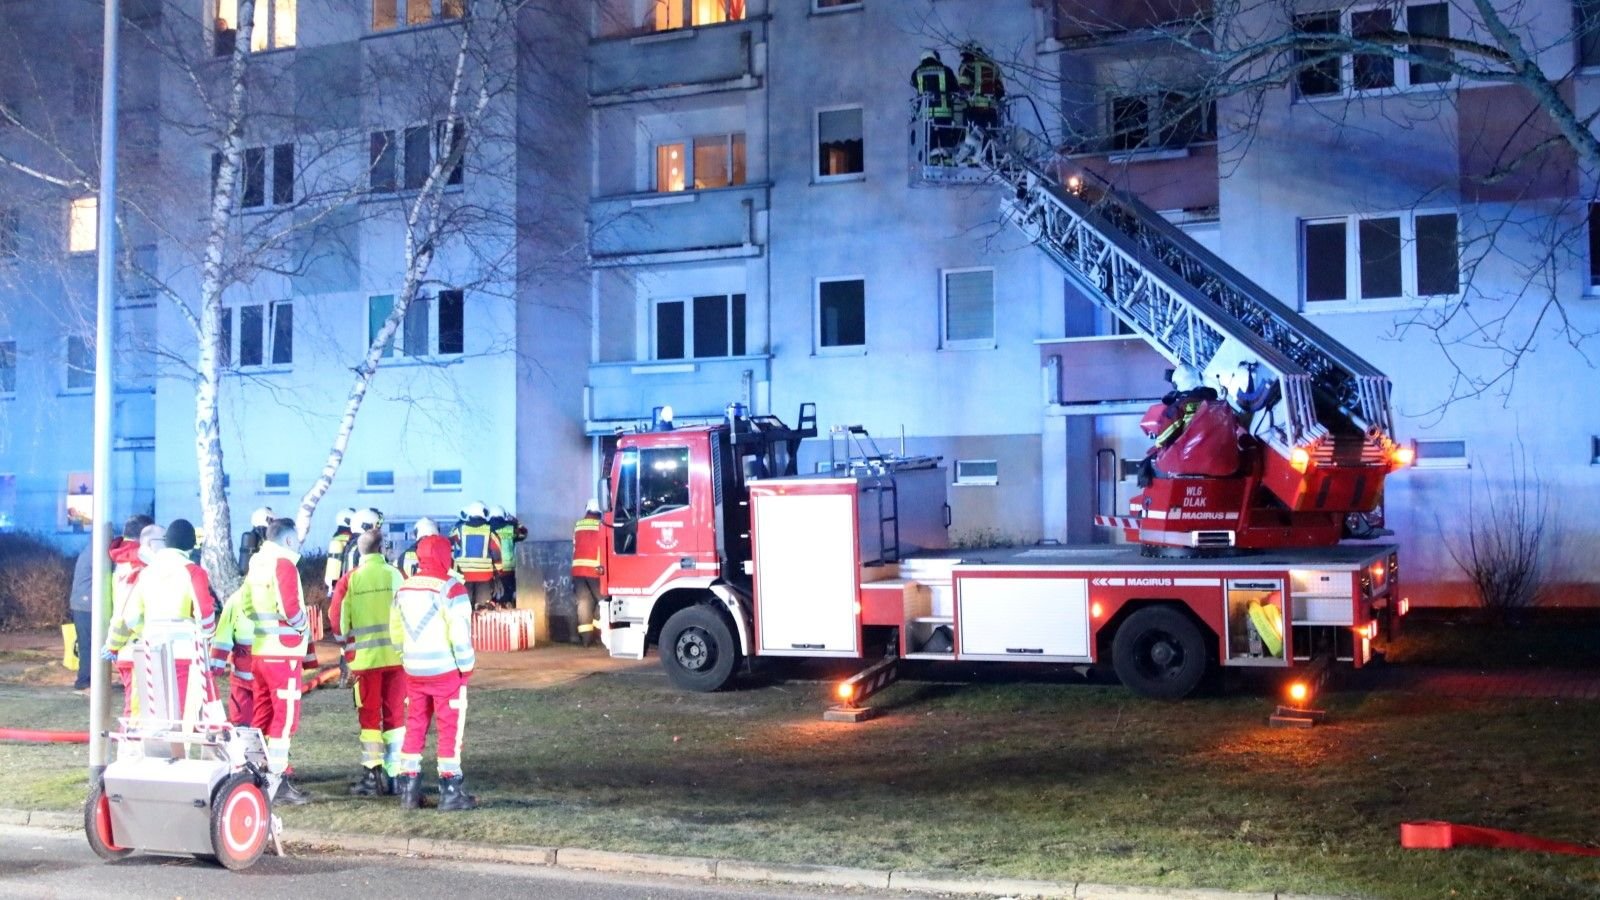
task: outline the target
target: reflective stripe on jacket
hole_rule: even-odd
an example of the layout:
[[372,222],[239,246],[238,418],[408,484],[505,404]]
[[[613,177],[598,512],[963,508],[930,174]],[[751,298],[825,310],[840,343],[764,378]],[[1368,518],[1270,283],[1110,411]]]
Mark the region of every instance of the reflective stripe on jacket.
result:
[[418,575],[405,580],[396,593],[390,616],[390,638],[401,650],[402,663],[407,674],[422,677],[446,674],[455,671],[469,673],[475,665],[475,653],[472,641],[472,613],[470,600],[464,586],[457,580]]
[[972,107],[985,108],[993,106],[1004,93],[998,67],[992,60],[980,56],[961,62],[959,78],[960,86],[968,93],[967,104]]
[[507,524],[493,530],[499,546],[502,571],[511,572],[515,569],[515,550],[517,526],[513,524]]
[[215,625],[215,610],[208,579],[203,569],[192,563],[183,551],[169,548],[161,550],[139,576],[133,587],[122,614],[114,624],[106,646],[113,650],[120,650],[130,641],[141,638],[149,644],[173,644],[175,659],[193,659],[197,640],[209,640]]
[[382,555],[374,553],[363,556],[360,563],[348,576],[338,615],[338,631],[345,651],[355,654],[348,668],[357,671],[401,665],[400,651],[393,642],[390,632],[391,609],[396,592],[404,580],[399,570],[388,564]]
[[601,520],[597,515],[587,515],[575,523],[573,542],[573,560],[571,566],[571,577],[588,578],[600,578]]
[[463,524],[457,531],[456,568],[470,581],[484,580],[493,575],[497,568],[496,552],[497,542],[492,528],[486,524],[477,525]]
[[277,658],[304,658],[308,623],[308,616],[303,604],[297,565],[300,556],[269,540],[254,557],[242,590],[244,594],[244,606],[241,611],[248,610],[254,629],[252,651],[255,656]]
[[344,575],[343,555],[346,547],[352,537],[349,532],[336,533],[329,543],[327,550],[327,557],[325,565],[324,582],[331,587]]

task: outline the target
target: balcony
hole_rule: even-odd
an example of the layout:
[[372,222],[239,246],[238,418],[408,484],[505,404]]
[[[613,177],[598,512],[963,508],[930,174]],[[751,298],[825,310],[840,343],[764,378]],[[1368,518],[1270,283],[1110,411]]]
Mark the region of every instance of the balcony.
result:
[[606,105],[759,87],[761,80],[756,68],[756,45],[764,42],[765,19],[751,19],[714,25],[595,40],[589,47],[590,94],[593,105]]
[[1095,404],[1146,403],[1172,390],[1165,373],[1172,365],[1139,336],[1099,336],[1038,340],[1047,404],[1067,406]]
[[758,215],[767,212],[769,200],[769,185],[759,184],[705,190],[631,195],[593,200],[590,208],[590,257],[594,267],[611,267],[759,256],[762,252]]
[[653,408],[670,404],[678,422],[722,417],[728,404],[737,401],[751,408],[756,400],[765,394],[765,385],[770,379],[770,356],[758,356],[609,363],[590,365],[586,407],[587,429],[592,434],[608,433],[616,427],[650,420]]
[[1047,11],[1051,35],[1056,47],[1078,50],[1105,47],[1122,47],[1125,53],[1127,44],[1160,39],[1164,33],[1175,30],[1189,33],[1191,39],[1203,45],[1207,43],[1205,32],[1195,32],[1194,25],[1211,19],[1213,4],[1210,0],[1146,0],[1136,3],[1119,0],[1054,0]]

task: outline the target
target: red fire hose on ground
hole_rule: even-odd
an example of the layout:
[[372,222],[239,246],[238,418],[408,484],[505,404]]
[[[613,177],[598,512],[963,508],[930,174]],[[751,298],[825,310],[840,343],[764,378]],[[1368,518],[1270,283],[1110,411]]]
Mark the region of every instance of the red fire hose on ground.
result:
[[1460,847],[1482,847],[1600,857],[1600,848],[1566,842],[1550,840],[1503,830],[1435,821],[1404,822],[1401,826],[1401,847],[1409,849],[1450,849]]
[[7,728],[0,728],[0,740],[45,743],[76,743],[87,744],[89,740],[89,735],[87,731],[79,732],[53,731]]

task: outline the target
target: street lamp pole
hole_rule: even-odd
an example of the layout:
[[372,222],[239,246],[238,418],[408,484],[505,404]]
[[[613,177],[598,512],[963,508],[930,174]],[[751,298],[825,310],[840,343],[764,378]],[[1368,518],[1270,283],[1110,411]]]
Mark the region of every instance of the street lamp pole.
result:
[[89,763],[91,780],[98,780],[108,761],[107,733],[110,729],[110,673],[108,664],[100,658],[100,648],[105,645],[110,611],[105,604],[111,575],[109,553],[114,488],[112,466],[113,384],[113,312],[116,288],[117,182],[116,158],[120,19],[120,0],[104,0],[101,118],[100,185],[98,208],[96,350],[95,354],[93,484],[92,638],[89,652],[93,654],[89,711]]

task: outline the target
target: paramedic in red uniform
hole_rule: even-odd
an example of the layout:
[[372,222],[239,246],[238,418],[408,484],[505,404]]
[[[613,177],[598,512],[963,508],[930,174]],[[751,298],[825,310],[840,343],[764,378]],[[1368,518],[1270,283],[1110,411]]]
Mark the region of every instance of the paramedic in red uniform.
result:
[[245,579],[243,605],[238,613],[249,615],[254,624],[251,660],[254,700],[253,726],[261,730],[267,744],[268,774],[281,777],[272,801],[294,806],[309,802],[309,797],[286,779],[290,773],[289,757],[290,741],[299,724],[302,667],[309,624],[297,567],[300,543],[293,520],[281,518],[273,520],[267,528],[267,540],[253,558]]

